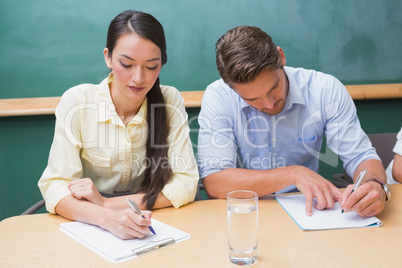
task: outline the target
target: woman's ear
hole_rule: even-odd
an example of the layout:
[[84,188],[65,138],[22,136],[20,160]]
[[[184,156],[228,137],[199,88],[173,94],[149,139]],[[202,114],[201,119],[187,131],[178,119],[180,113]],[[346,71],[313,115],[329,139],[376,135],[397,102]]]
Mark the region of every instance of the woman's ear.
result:
[[112,60],[110,56],[109,57],[109,52],[108,48],[105,48],[103,52],[104,54],[105,62],[108,68],[111,69],[112,69]]

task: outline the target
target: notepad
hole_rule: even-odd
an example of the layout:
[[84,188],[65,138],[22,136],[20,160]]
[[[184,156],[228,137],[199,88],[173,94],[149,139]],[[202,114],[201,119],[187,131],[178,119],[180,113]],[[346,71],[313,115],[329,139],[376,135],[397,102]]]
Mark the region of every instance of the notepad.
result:
[[315,209],[316,200],[313,201],[313,213],[310,217],[306,215],[305,208],[305,194],[296,194],[292,195],[276,195],[275,198],[288,214],[302,230],[317,230],[332,229],[351,228],[372,227],[381,226],[383,222],[376,217],[363,217],[354,212],[342,213],[339,203],[335,203],[334,207],[328,209],[320,210]]
[[184,232],[155,219],[152,219],[152,225],[156,232],[156,235],[150,234],[141,239],[137,239],[123,240],[108,231],[97,226],[79,222],[69,222],[60,224],[60,230],[70,236],[108,261],[114,263],[120,263],[163,248],[170,245],[184,241],[190,238],[191,236]]

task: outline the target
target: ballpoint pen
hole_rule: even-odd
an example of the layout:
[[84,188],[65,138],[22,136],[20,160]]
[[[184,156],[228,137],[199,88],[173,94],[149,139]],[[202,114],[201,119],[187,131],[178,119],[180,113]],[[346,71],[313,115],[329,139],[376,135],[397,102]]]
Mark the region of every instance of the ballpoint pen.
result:
[[[132,200],[128,198],[126,198],[126,200],[129,205],[134,211],[136,213],[143,217],[145,220],[145,218],[138,207],[133,200]],[[148,227],[153,234],[156,235],[156,234],[153,228],[151,227],[153,226],[150,226]]]
[[[363,170],[365,171],[360,172],[360,173],[357,179],[352,191],[351,192],[349,196],[358,188],[364,177],[367,171],[367,169]],[[342,213],[345,211],[342,209],[341,213]]]

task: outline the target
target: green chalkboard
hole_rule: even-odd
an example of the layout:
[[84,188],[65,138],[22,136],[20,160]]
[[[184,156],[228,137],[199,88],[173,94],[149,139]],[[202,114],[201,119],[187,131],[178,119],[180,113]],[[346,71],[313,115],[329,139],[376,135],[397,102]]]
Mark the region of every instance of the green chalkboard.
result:
[[228,30],[239,25],[252,25],[257,26],[268,32],[277,44],[283,48],[287,57],[287,65],[314,69],[333,74],[346,84],[389,83],[402,83],[402,0],[205,0],[201,1],[183,0],[62,0],[0,0],[0,67],[1,83],[0,98],[14,98],[59,96],[70,87],[82,83],[99,83],[108,73],[102,53],[106,40],[107,27],[112,18],[125,9],[135,9],[151,13],[164,25],[168,47],[168,64],[162,69],[161,83],[175,86],[181,91],[204,90],[207,85],[219,77],[215,65],[214,45],[218,38]]

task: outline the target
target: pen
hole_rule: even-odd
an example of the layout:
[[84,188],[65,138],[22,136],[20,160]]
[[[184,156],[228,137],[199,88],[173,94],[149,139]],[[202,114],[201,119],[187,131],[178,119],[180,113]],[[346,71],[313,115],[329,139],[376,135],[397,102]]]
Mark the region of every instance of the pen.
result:
[[[365,171],[360,172],[360,173],[354,186],[353,189],[350,194],[352,194],[359,186],[365,175],[367,171],[367,169],[363,170]],[[345,211],[342,209],[341,213],[342,213]]]
[[[143,217],[145,220],[145,218],[138,207],[133,200],[132,200],[128,198],[126,198],[126,200],[129,205],[134,211],[136,213]],[[151,227],[153,226],[150,226],[148,227],[153,234],[156,235],[156,234],[153,228]]]

